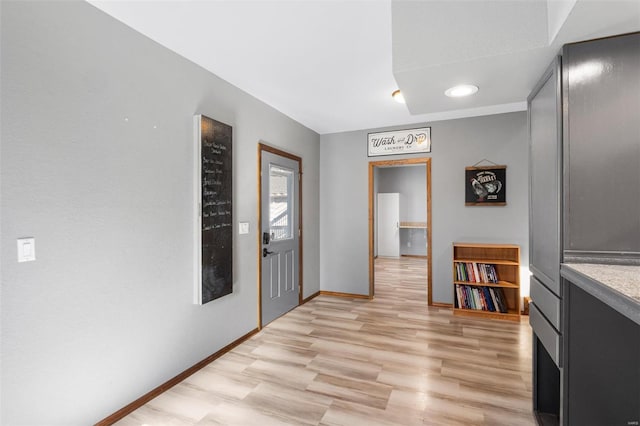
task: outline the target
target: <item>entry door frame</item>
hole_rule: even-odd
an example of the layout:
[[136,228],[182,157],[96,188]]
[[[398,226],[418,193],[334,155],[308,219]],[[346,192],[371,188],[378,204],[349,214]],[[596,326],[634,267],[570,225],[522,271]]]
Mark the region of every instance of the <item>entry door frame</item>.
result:
[[426,168],[427,230],[427,293],[429,306],[433,306],[432,291],[432,212],[431,189],[431,157],[416,158],[378,161],[373,161],[369,162],[368,178],[369,188],[369,215],[368,219],[369,231],[369,299],[373,299],[375,293],[374,250],[374,226],[375,222],[374,211],[374,171],[375,167],[396,166],[403,166],[420,164],[424,164]]
[[299,289],[298,306],[302,304],[303,298],[303,221],[302,204],[303,196],[302,173],[302,158],[266,144],[262,142],[258,142],[258,163],[257,174],[258,178],[257,195],[258,214],[257,237],[258,288],[257,325],[258,330],[262,330],[262,236],[262,152],[267,152],[296,161],[298,165],[299,186],[298,207],[297,211],[299,222],[299,255],[298,268],[299,274],[298,281]]

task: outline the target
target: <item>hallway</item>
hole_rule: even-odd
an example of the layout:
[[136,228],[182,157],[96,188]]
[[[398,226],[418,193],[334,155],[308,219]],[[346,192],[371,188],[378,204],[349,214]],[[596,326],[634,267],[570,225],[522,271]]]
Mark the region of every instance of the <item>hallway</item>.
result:
[[119,422],[118,425],[215,425],[224,424],[247,425],[483,425],[534,425],[531,410],[531,332],[526,320],[517,323],[456,317],[446,308],[426,307],[425,259],[404,258],[398,259],[376,259],[376,298],[372,300],[319,296],[276,320],[250,339]]

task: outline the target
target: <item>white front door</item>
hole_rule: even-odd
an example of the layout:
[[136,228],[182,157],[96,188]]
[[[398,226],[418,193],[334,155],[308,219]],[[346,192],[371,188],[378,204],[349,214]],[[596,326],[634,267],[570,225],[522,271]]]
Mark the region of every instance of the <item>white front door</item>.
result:
[[399,227],[400,213],[400,193],[378,193],[378,211],[377,220],[378,242],[378,256],[385,257],[400,257],[400,251]]
[[299,218],[299,165],[298,161],[262,150],[261,169],[261,228],[262,258],[261,293],[261,321],[263,326],[297,306],[299,302],[299,239],[300,235]]

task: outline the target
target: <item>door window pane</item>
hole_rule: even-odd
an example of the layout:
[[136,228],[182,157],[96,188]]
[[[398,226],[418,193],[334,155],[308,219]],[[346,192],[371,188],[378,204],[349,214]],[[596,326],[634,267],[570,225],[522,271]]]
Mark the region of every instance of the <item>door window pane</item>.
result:
[[293,238],[293,216],[294,212],[293,199],[293,187],[294,171],[274,164],[269,164],[269,171],[270,216],[269,220],[271,239],[275,241],[289,239]]

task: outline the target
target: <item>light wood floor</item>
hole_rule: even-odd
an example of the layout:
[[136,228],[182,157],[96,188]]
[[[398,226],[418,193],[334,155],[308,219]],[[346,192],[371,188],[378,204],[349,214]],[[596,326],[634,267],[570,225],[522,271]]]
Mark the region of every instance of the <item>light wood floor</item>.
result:
[[319,296],[271,323],[255,336],[120,421],[119,425],[378,425],[534,425],[531,409],[531,332],[527,323],[453,317],[450,309],[426,307],[426,267],[423,259],[403,258],[399,260],[379,258],[376,262],[376,298],[371,300]]

